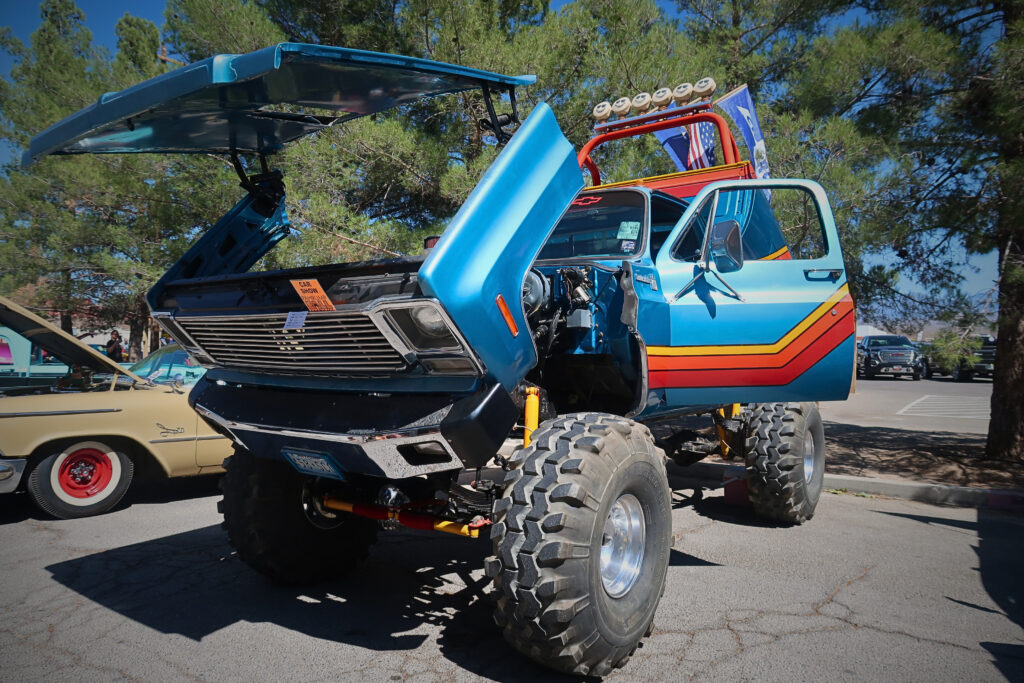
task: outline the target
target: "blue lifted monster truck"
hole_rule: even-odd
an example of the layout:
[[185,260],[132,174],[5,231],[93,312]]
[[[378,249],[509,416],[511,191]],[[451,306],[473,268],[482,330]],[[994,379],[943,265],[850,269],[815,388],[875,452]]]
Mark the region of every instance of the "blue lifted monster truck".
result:
[[[496,620],[509,643],[528,656],[559,670],[599,676],[625,663],[650,628],[665,582],[671,543],[671,505],[665,454],[687,462],[711,450],[696,435],[671,429],[680,415],[707,414],[715,422],[722,452],[746,459],[750,496],[757,511],[785,523],[800,523],[812,516],[822,488],[825,438],[815,401],[846,399],[854,370],[854,320],[837,233],[828,202],[818,184],[799,180],[757,181],[725,125],[704,102],[604,124],[577,157],[544,103],[519,124],[514,88],[534,82],[448,64],[323,46],[283,44],[245,55],[220,55],[112,94],[36,136],[25,163],[53,153],[218,153],[231,157],[247,193],[148,293],[152,313],[166,331],[209,370],[189,396],[200,416],[237,443],[223,482],[224,527],[243,561],[276,580],[295,584],[336,576],[363,558],[381,528],[404,526],[491,538],[494,550],[485,567],[497,590]],[[426,97],[480,89],[488,114],[485,124],[505,147],[427,256],[258,273],[247,271],[289,231],[283,179],[267,160],[286,143],[341,123]],[[716,125],[725,163],[706,169],[602,186],[593,153],[601,143],[705,120]],[[498,453],[525,412],[527,446]],[[512,111],[496,113],[503,95]],[[584,167],[594,183],[583,190]]]

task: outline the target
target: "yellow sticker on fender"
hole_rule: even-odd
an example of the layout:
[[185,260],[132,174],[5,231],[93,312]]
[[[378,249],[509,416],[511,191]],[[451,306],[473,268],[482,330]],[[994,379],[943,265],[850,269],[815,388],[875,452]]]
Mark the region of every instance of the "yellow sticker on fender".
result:
[[290,280],[290,282],[310,312],[334,311],[335,307],[320,284],[316,279],[306,280]]

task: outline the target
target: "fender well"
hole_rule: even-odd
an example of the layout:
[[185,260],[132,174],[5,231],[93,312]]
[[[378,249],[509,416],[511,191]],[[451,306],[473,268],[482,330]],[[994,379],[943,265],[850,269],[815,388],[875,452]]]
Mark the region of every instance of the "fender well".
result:
[[169,471],[151,451],[137,441],[129,437],[110,435],[91,435],[53,439],[37,446],[27,458],[28,462],[22,484],[27,480],[27,476],[38,464],[42,460],[55,452],[59,452],[68,446],[80,441],[91,440],[99,441],[108,444],[119,452],[123,453],[131,459],[135,467],[135,477],[150,478],[157,478],[161,476],[169,478]]

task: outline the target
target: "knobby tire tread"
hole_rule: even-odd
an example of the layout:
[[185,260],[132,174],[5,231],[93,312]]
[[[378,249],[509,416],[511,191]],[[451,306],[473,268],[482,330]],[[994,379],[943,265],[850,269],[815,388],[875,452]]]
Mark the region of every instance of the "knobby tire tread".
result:
[[814,404],[799,403],[769,403],[752,405],[749,420],[750,435],[747,441],[746,467],[749,500],[759,515],[787,524],[801,524],[813,516],[820,491],[810,491],[804,479],[803,460],[804,430],[809,428],[809,414],[813,411],[815,420],[821,422]]
[[[587,592],[584,554],[590,550],[591,532],[604,490],[621,462],[623,452],[645,450],[663,469],[664,455],[654,444],[647,428],[629,419],[598,413],[582,413],[563,416],[545,423],[534,433],[531,447],[517,451],[505,480],[505,496],[497,501],[491,536],[495,554],[486,561],[487,574],[494,580],[498,597],[494,618],[509,643],[521,653],[562,672],[599,676],[625,664],[640,642],[616,646],[601,637],[594,626],[596,608]],[[639,637],[652,632],[654,607]],[[653,600],[655,608],[664,590],[664,573]]]

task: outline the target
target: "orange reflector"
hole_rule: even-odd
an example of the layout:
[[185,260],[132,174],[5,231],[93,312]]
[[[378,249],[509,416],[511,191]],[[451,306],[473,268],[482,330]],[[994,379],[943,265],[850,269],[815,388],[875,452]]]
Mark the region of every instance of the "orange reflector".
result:
[[502,295],[499,294],[496,298],[496,302],[501,313],[510,331],[514,337],[518,336],[519,331],[516,323]]

